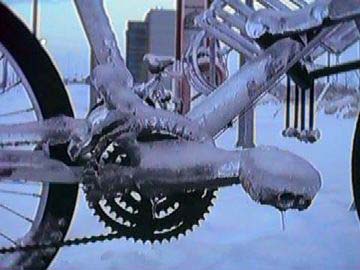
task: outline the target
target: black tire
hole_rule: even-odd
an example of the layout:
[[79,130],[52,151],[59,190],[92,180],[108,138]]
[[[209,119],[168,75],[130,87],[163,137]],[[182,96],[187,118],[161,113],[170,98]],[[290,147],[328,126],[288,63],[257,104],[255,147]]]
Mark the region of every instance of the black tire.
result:
[[358,215],[359,219],[360,217],[360,116],[359,114],[357,121],[353,140],[352,157],[352,186],[354,201]]
[[[59,75],[48,55],[36,39],[27,28],[5,5],[0,3],[0,42],[12,56],[26,78],[32,90],[41,112],[44,119],[60,115],[64,115],[73,117],[73,113],[69,98]],[[63,240],[69,228],[75,208],[78,191],[78,185],[50,184],[47,198],[43,214],[37,230],[26,235],[25,243],[42,243],[57,240]],[[31,252],[19,252],[11,254],[0,255],[0,269],[46,269],[54,258],[58,250],[57,248],[53,248],[47,250]],[[69,158],[66,150],[68,145],[59,145],[55,147],[50,147],[50,156],[55,159],[60,160],[69,165],[73,165]]]

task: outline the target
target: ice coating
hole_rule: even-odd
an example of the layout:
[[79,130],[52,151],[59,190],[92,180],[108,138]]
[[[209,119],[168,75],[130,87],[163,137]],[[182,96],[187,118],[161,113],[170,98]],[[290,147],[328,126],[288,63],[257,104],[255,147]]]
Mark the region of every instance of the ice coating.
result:
[[303,8],[295,11],[280,11],[268,9],[261,9],[251,14],[246,23],[245,29],[248,36],[255,39],[261,37],[264,33],[275,34],[280,34],[280,35],[288,33],[299,32],[313,28],[322,24],[324,19],[329,16],[329,6],[330,0],[320,0]]
[[130,72],[127,68],[124,60],[117,45],[116,39],[111,27],[110,22],[106,14],[102,0],[94,0],[90,1],[84,0],[77,0],[73,2],[77,5],[77,10],[81,19],[90,44],[94,52],[98,64],[102,65],[111,64],[116,71],[117,75],[116,79],[119,87],[124,89],[128,89],[133,86],[133,78]]
[[212,136],[216,135],[223,127],[243,111],[252,102],[260,95],[270,89],[273,83],[288,70],[291,66],[295,56],[301,53],[302,47],[298,42],[290,39],[283,39],[266,50],[261,54],[245,65],[236,73],[230,77],[225,82],[209,95],[207,99],[195,107],[188,113],[188,117],[193,120],[199,122],[201,127],[206,130]]
[[139,147],[141,159],[139,166],[130,168],[107,165],[100,169],[100,177],[99,182],[107,191],[116,190],[121,186],[122,188],[135,185],[145,193],[158,192],[172,192],[180,189],[191,188],[218,187],[241,183],[246,192],[248,192],[254,201],[271,205],[281,210],[296,209],[302,210],[308,207],[320,188],[321,184],[320,176],[316,169],[307,161],[289,152],[270,146],[238,151],[226,151],[207,144],[201,144],[194,142],[164,141],[165,142],[142,143]]
[[281,10],[261,9],[251,14],[248,19],[245,26],[246,32],[249,37],[256,39],[267,33],[274,35],[281,35],[306,31],[322,25],[327,19],[329,23],[335,23],[353,18],[359,17],[360,13],[360,1],[358,0],[351,1],[333,0],[318,0],[298,10]]
[[78,142],[82,142],[86,143],[91,137],[91,127],[87,120],[81,119],[76,119],[65,116],[60,116],[38,122],[33,122],[8,125],[0,125],[0,146],[28,144],[44,143],[48,143],[51,145],[65,143],[71,140]]
[[7,150],[0,150],[0,181],[8,179],[20,179],[32,181],[36,181],[51,180],[52,183],[57,182],[62,183],[66,179],[68,183],[76,183],[79,178],[78,170],[67,166],[63,163],[54,159],[50,159],[41,151],[33,151],[19,150],[15,151]]
[[283,151],[275,147],[265,146],[244,150],[241,162],[241,183],[252,199],[263,204],[270,204],[283,211],[291,208],[295,208],[301,210],[308,207],[321,187],[321,178],[319,173],[310,163],[296,155],[286,151]]

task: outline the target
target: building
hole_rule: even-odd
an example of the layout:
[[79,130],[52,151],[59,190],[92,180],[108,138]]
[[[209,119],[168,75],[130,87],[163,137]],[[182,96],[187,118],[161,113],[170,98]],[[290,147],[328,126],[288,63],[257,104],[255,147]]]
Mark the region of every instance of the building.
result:
[[148,46],[148,52],[157,55],[171,56],[175,56],[175,35],[176,27],[175,29],[176,21],[176,14],[175,10],[151,9],[147,14],[145,20],[148,26],[149,39]]
[[129,21],[128,23],[126,35],[126,64],[128,68],[132,74],[134,78],[134,82],[137,83],[143,82],[147,80],[147,72],[146,68],[143,64],[143,57],[148,51],[148,45],[149,41],[148,39],[149,35],[148,29],[148,25],[146,22],[134,21]]
[[[126,64],[133,75],[135,83],[140,83],[148,80],[150,76],[143,62],[143,56],[147,53],[158,55],[171,56],[175,56],[175,28],[176,14],[174,10],[156,9],[151,9],[146,15],[144,21],[129,21],[126,34]],[[171,81],[169,80],[165,82],[166,88],[171,89]]]

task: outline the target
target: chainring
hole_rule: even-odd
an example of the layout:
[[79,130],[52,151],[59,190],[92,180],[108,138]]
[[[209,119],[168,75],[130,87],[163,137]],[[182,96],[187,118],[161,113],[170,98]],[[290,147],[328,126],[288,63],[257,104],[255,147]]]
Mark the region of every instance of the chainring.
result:
[[[181,235],[185,235],[188,231],[192,231],[195,226],[199,226],[200,221],[204,220],[205,216],[213,205],[213,201],[216,197],[217,189],[188,190],[164,195],[160,195],[149,197],[145,195],[135,187],[129,190],[116,191],[116,195],[104,196],[99,199],[95,199],[91,194],[91,190],[94,190],[94,184],[89,185],[87,180],[84,185],[85,194],[90,208],[94,210],[94,214],[99,217],[101,222],[112,231],[124,236],[126,238],[130,238],[144,242],[151,242],[168,240],[169,241],[173,238],[177,239]],[[115,144],[111,143],[102,153],[98,159],[99,163],[116,163],[122,166],[130,166],[131,162],[122,148]]]

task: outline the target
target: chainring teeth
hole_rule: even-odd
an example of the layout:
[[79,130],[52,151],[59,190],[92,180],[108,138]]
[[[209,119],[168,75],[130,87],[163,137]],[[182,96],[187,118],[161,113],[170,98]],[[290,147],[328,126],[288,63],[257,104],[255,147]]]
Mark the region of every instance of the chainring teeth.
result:
[[[103,210],[105,209],[98,204],[93,206],[94,213],[105,226],[115,233],[119,233],[127,239],[133,239],[135,242],[140,240],[143,244],[148,242],[152,244],[156,242],[161,243],[165,241],[171,242],[173,239],[177,240],[182,235],[184,236],[193,231],[195,227],[199,226],[209,212],[211,207],[213,206],[213,202],[216,198],[215,190],[212,189],[210,198],[206,202],[206,204],[202,207],[196,208],[203,210],[193,217],[191,219],[189,223],[183,221],[177,222],[174,224],[170,223],[167,225],[168,229],[157,230],[156,227],[150,232],[149,231],[143,232],[141,228],[147,228],[145,223],[139,225],[137,223],[127,219],[125,222],[118,222],[122,219],[122,214],[111,208],[107,208],[108,212]],[[175,211],[162,218],[171,218],[176,211]],[[160,218],[155,217],[150,224],[153,226],[155,221]],[[126,211],[126,201],[121,208],[122,210]],[[110,204],[107,200],[103,204]],[[176,202],[179,204],[178,209],[181,207],[179,202]],[[120,197],[117,201],[121,201]],[[188,204],[193,206],[193,203]],[[117,203],[116,203],[119,207],[121,206]],[[125,224],[129,225],[131,226],[125,226]]]
[[112,195],[92,196],[92,193],[101,191],[95,180],[97,175],[97,166],[101,166],[108,163],[116,163],[123,166],[131,162],[123,149],[115,142],[111,142],[107,145],[103,145],[103,149],[93,162],[95,165],[89,162],[90,168],[90,172],[86,181],[84,181],[84,190],[89,206],[93,211],[93,213],[106,228],[122,237],[136,241],[155,243],[156,242],[170,241],[173,239],[178,239],[180,235],[185,235],[190,232],[196,227],[198,227],[210,210],[214,203],[216,196],[216,190],[205,189],[200,191],[192,189],[182,191],[184,192],[168,195],[148,198],[147,196],[142,195],[141,191],[136,188],[118,191]]

